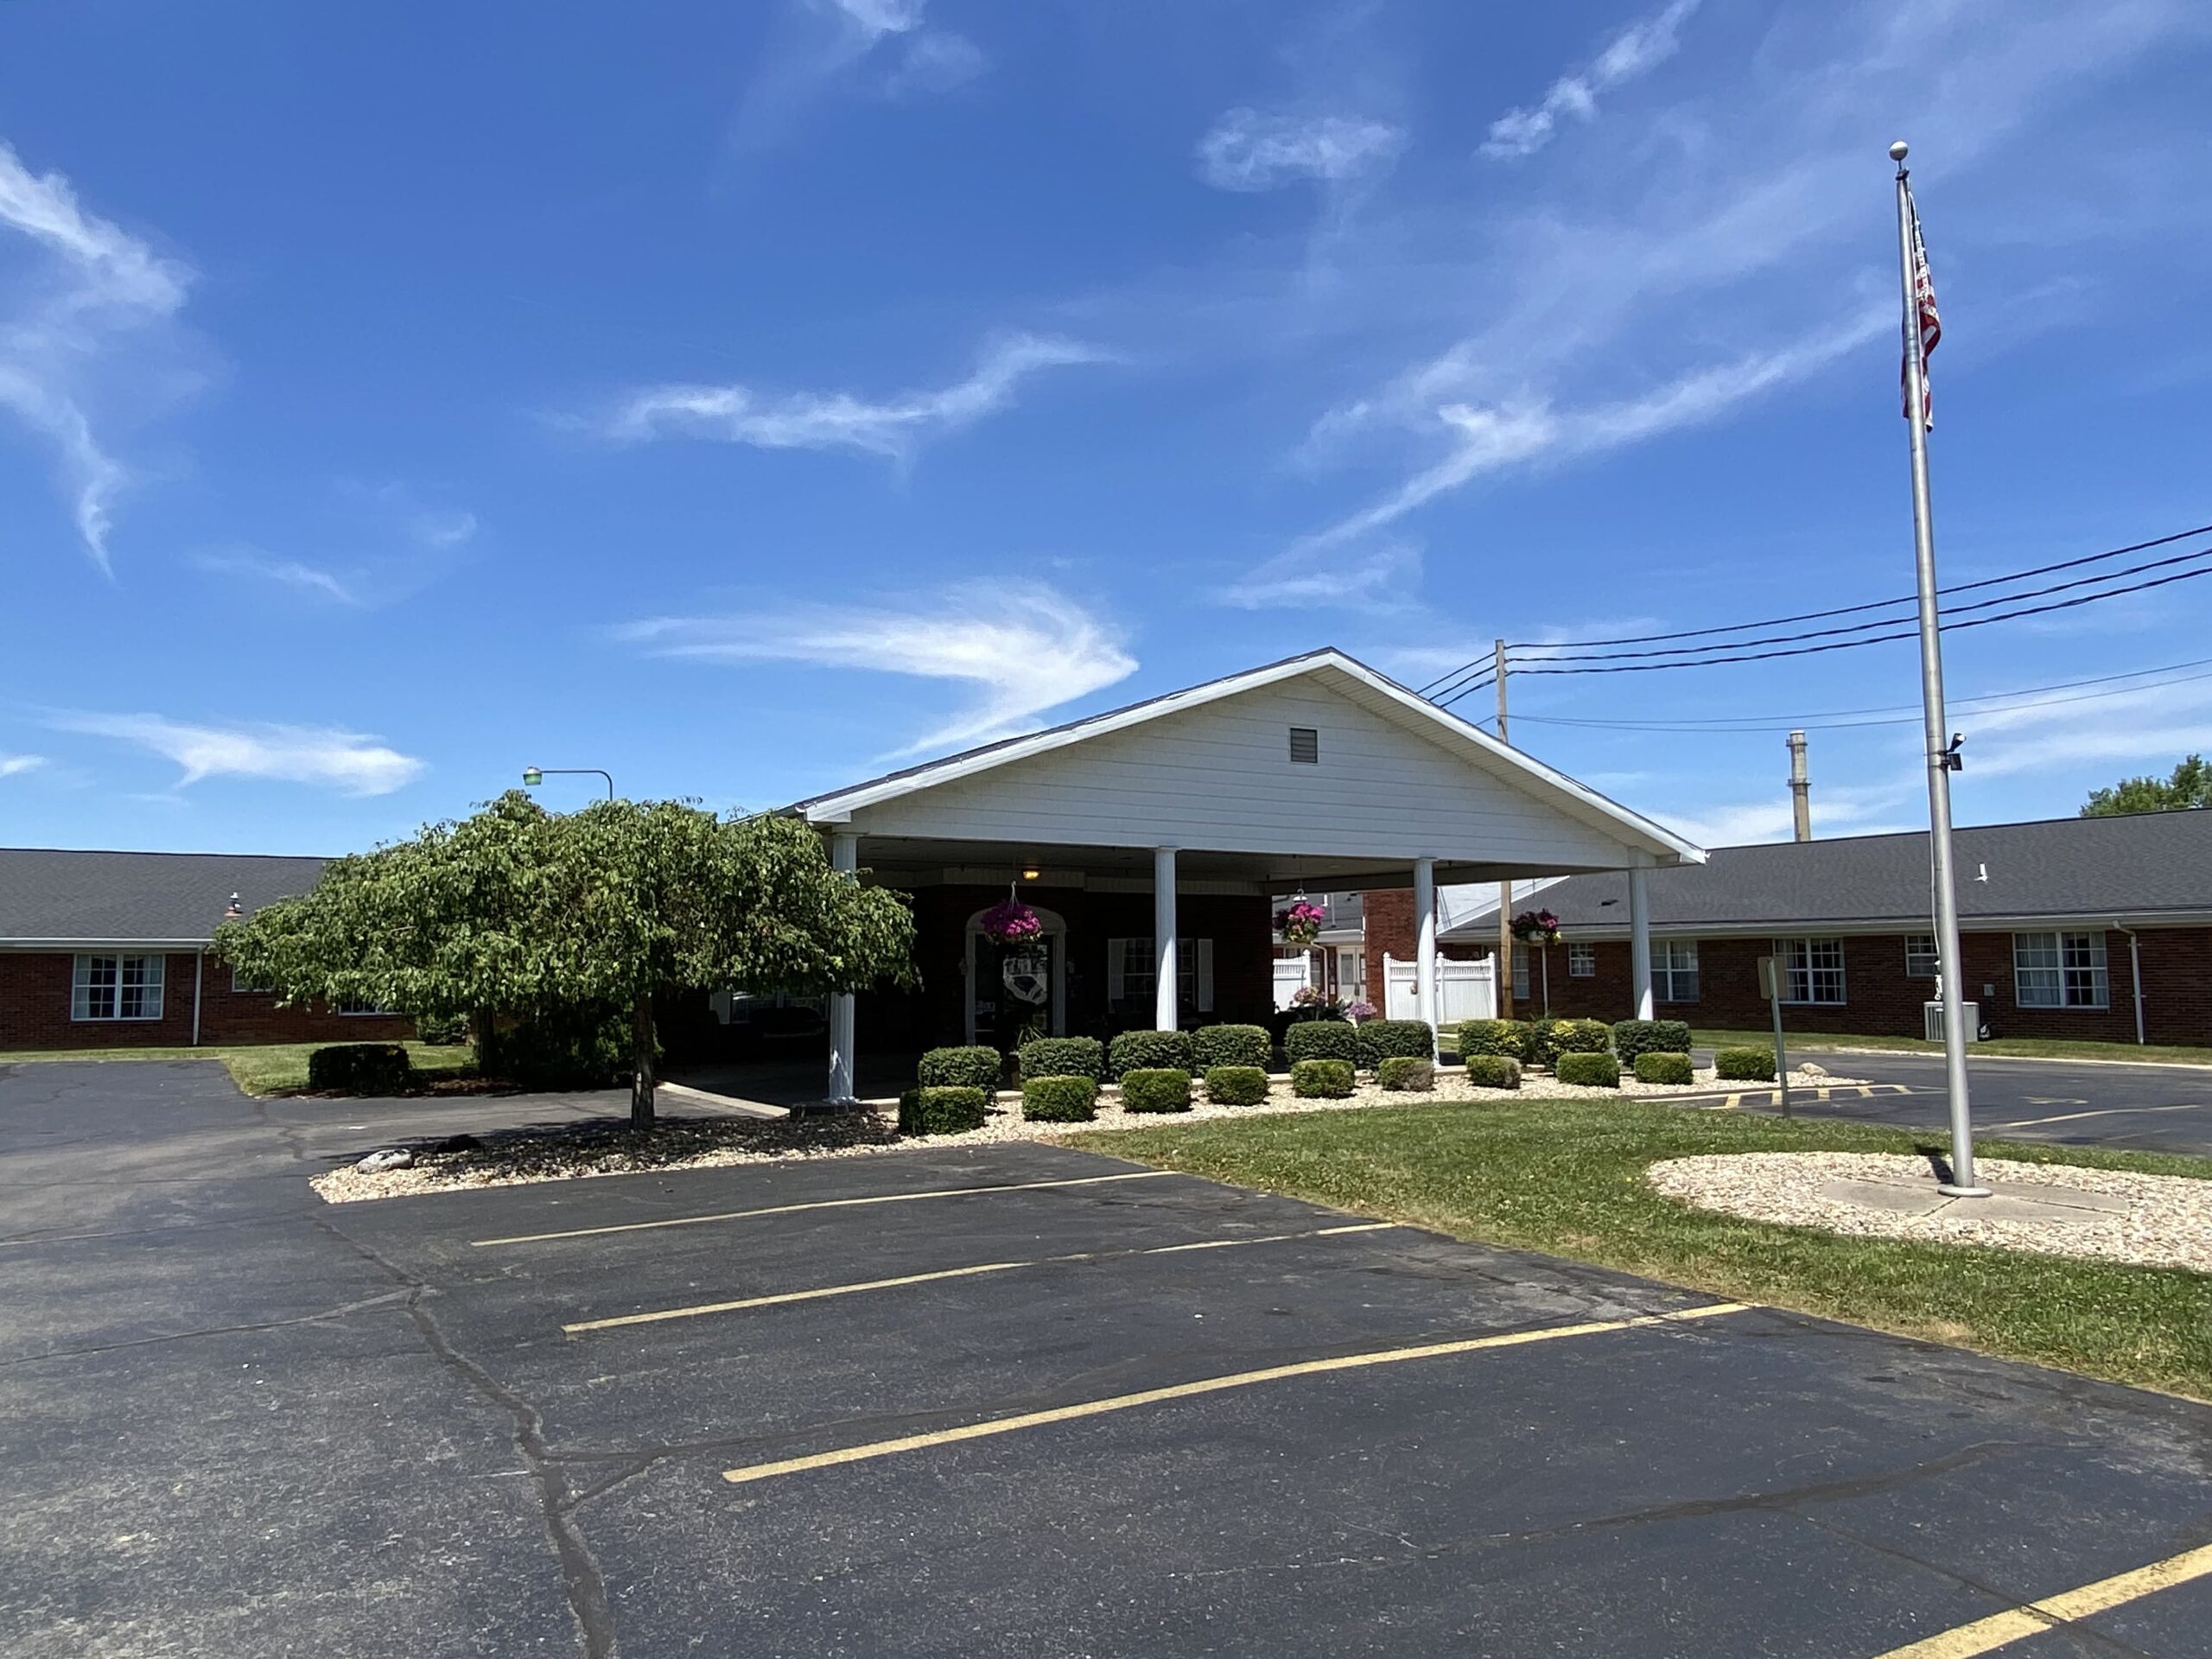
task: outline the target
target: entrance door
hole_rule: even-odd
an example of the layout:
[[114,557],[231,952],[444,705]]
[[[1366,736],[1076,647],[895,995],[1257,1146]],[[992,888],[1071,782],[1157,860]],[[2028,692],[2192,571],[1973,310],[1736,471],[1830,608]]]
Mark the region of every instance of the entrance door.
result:
[[1033,1038],[1055,1034],[1053,992],[1065,936],[1054,931],[1032,942],[1009,947],[980,936],[973,940],[973,973],[969,982],[976,1042],[1010,1052]]

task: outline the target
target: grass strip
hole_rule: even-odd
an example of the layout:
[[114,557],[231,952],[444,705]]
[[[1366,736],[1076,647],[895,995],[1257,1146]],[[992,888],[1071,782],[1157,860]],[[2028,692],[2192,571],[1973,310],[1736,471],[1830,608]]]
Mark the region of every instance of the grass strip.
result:
[[[1977,1247],[1853,1237],[1690,1210],[1653,1192],[1644,1173],[1656,1160],[1702,1154],[1765,1151],[1912,1152],[1942,1137],[1840,1122],[1794,1122],[1620,1100],[1432,1104],[1334,1114],[1267,1116],[1082,1135],[1071,1145],[1502,1247],[1529,1249],[1634,1274],[1730,1299],[1757,1302],[2212,1401],[2212,1275]],[[2212,1160],[1987,1141],[1984,1156],[2212,1179]]]
[[[314,1050],[333,1045],[319,1043],[15,1051],[0,1052],[0,1065],[53,1061],[168,1061],[209,1058],[223,1063],[241,1090],[251,1096],[298,1092],[308,1087],[308,1056]],[[468,1045],[442,1046],[410,1041],[405,1043],[419,1077],[425,1080],[469,1075],[474,1068],[474,1048]]]

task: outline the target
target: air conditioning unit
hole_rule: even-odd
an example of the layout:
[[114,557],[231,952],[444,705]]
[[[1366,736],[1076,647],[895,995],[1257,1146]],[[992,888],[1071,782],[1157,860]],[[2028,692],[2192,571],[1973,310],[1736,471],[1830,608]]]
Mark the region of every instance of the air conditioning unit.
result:
[[[1931,1044],[1945,1041],[1945,1004],[1940,1001],[1930,1001],[1923,1004],[1924,1036]],[[1965,1002],[1961,1005],[1964,1024],[1965,1041],[1971,1043],[1978,1040],[1980,1027],[1978,1002]]]

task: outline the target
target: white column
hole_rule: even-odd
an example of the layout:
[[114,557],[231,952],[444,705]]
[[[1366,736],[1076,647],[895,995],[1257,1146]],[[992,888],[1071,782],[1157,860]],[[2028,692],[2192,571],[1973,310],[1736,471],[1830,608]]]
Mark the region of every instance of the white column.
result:
[[1416,1017],[1430,1024],[1433,1034],[1437,1023],[1437,944],[1434,861],[1428,857],[1415,860],[1413,874],[1413,898],[1416,927]]
[[[830,1052],[827,1100],[843,1103],[855,1098],[854,1054],[855,1034],[855,996],[849,993],[838,993],[829,998],[829,1026]],[[832,869],[849,873],[857,869],[857,834],[840,830],[832,832],[830,849]]]
[[1179,1028],[1179,956],[1176,893],[1176,849],[1164,847],[1154,849],[1154,940],[1157,966],[1155,1026],[1158,1030],[1171,1031]]
[[1646,871],[1639,867],[1629,870],[1630,915],[1632,989],[1635,1001],[1635,1019],[1652,1020],[1655,1011]]

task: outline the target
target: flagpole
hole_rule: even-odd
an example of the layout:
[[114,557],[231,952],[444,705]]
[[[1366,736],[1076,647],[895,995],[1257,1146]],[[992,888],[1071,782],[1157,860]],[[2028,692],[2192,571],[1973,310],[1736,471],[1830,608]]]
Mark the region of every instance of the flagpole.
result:
[[1916,279],[1915,213],[1904,162],[1909,147],[1900,140],[1888,152],[1897,165],[1896,181],[1903,298],[1906,406],[1910,432],[1920,645],[1930,829],[1937,913],[1940,989],[1943,1005],[1945,1054],[1952,1149],[1952,1179],[1938,1191],[1953,1197],[1987,1197],[1991,1190],[1977,1183],[1971,1128],[1961,950],[1954,868],[1949,778],[1955,760],[1948,742],[1926,440],[1928,397]]

